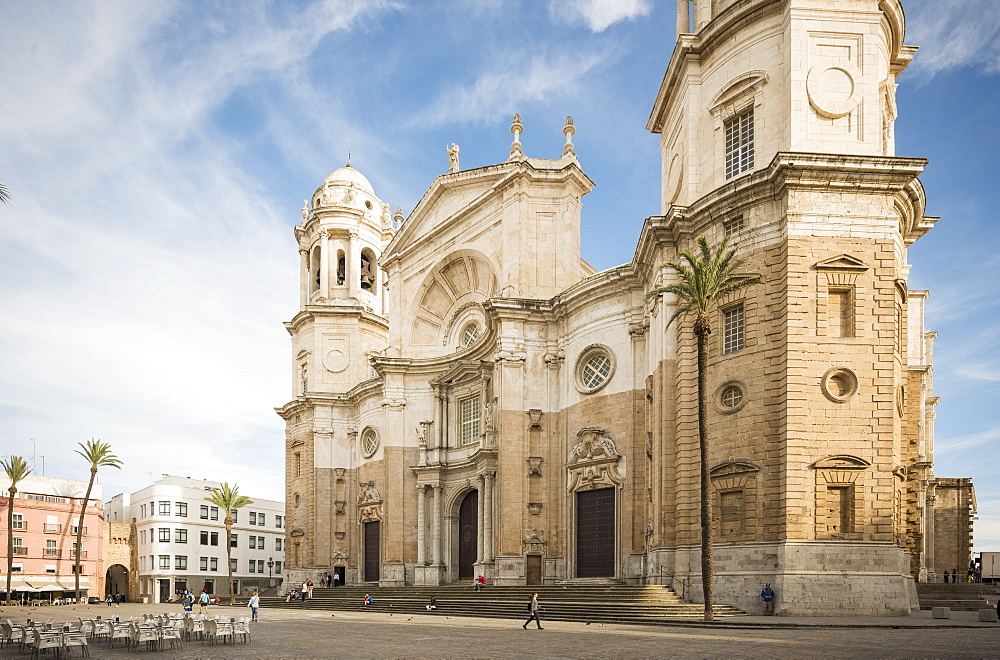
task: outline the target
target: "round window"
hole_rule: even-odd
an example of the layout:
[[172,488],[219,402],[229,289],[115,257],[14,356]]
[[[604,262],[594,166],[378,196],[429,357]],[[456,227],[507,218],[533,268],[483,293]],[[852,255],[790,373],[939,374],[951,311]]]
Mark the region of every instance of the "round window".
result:
[[740,411],[747,403],[747,395],[748,387],[746,382],[740,379],[729,379],[717,387],[712,398],[713,406],[717,412],[728,415]]
[[838,403],[843,403],[847,401],[857,393],[859,385],[857,377],[851,370],[839,367],[835,367],[827,371],[824,375],[821,382],[821,388],[824,394],[831,400]]
[[594,345],[584,350],[577,364],[577,388],[584,393],[593,393],[603,388],[611,380],[615,370],[615,362],[610,349],[602,345]]
[[727,408],[737,408],[742,401],[743,397],[743,391],[738,386],[728,386],[723,391],[721,397],[722,405]]
[[479,336],[479,327],[475,322],[471,322],[464,327],[461,337],[461,342],[464,347],[470,347],[475,343]]
[[379,441],[378,436],[374,429],[369,429],[362,435],[362,443],[361,445],[364,458],[370,458],[377,450],[379,446]]
[[368,210],[372,210],[373,208],[372,202],[370,200],[366,200],[365,203],[365,205]]

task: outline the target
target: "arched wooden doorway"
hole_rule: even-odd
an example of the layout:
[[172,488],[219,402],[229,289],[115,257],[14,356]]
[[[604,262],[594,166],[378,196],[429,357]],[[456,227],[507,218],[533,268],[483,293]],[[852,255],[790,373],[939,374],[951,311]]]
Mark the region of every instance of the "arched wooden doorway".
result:
[[478,521],[478,490],[472,490],[463,498],[459,511],[459,579],[475,579],[475,563],[477,559]]

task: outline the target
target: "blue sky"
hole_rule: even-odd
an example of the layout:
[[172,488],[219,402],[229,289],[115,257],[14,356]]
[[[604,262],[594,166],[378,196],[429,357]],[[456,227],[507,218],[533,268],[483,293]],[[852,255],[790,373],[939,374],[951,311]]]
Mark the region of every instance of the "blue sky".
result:
[[[301,206],[329,172],[351,159],[385,202],[409,212],[432,180],[448,168],[445,144],[459,143],[463,169],[503,161],[510,146],[510,115],[522,115],[524,152],[536,158],[561,154],[563,120],[573,115],[580,164],[598,186],[583,201],[583,256],[598,269],[630,261],[642,220],[659,211],[658,139],[644,128],[675,39],[673,2],[645,0],[532,0],[260,2],[1,2],[0,53],[5,88],[0,100],[0,179],[13,198],[0,214],[0,452],[32,455],[32,437],[47,475],[86,478],[86,468],[71,449],[93,436],[112,443],[127,468],[102,474],[106,495],[139,489],[161,473],[238,482],[246,494],[282,499],[283,424],[272,409],[291,398],[290,342],[281,323],[297,311],[297,255],[292,234]],[[1000,482],[995,464],[1000,445],[998,327],[1000,244],[993,211],[1000,206],[993,172],[1000,141],[994,126],[1000,99],[1000,5],[993,0],[907,1],[907,42],[922,48],[900,81],[897,154],[931,158],[924,177],[929,213],[943,218],[910,252],[912,289],[929,289],[928,328],[937,331],[935,381],[938,405],[936,474],[973,477],[978,497],[977,550],[1000,550]]]

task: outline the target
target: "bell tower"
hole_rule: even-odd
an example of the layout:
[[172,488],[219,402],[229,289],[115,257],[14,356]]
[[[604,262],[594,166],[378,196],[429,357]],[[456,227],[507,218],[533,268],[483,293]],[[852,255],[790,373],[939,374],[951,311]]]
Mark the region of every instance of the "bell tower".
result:
[[[358,457],[357,414],[345,403],[356,384],[374,381],[369,359],[385,349],[389,337],[388,304],[385,277],[377,261],[397,230],[388,206],[377,197],[369,181],[349,163],[331,173],[301,208],[302,222],[294,228],[300,256],[300,304],[298,313],[285,326],[292,338],[292,400],[276,411],[286,420],[286,523],[289,538],[286,580],[313,576],[318,567],[330,568],[330,557],[343,556],[352,541],[353,526],[347,525],[344,508],[353,480],[347,473],[355,467]],[[332,533],[327,509],[333,507],[331,500],[339,503],[340,519]],[[354,568],[344,566],[347,579]]]

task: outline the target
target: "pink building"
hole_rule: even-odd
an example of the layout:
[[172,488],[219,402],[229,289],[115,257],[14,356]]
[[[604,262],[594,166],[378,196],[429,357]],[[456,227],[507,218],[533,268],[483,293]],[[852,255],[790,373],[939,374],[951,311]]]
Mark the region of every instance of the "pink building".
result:
[[[74,598],[74,551],[76,544],[76,527],[79,520],[80,507],[87,488],[87,482],[67,479],[31,475],[19,483],[14,502],[14,563],[12,587],[15,598],[47,599]],[[86,511],[82,545],[81,597],[89,595],[103,597],[102,555],[103,551],[102,525],[103,521],[102,486],[95,483]],[[7,520],[9,492],[4,490],[0,492],[0,552],[4,558],[0,570],[0,594],[6,590]],[[0,599],[7,600],[4,592]]]

